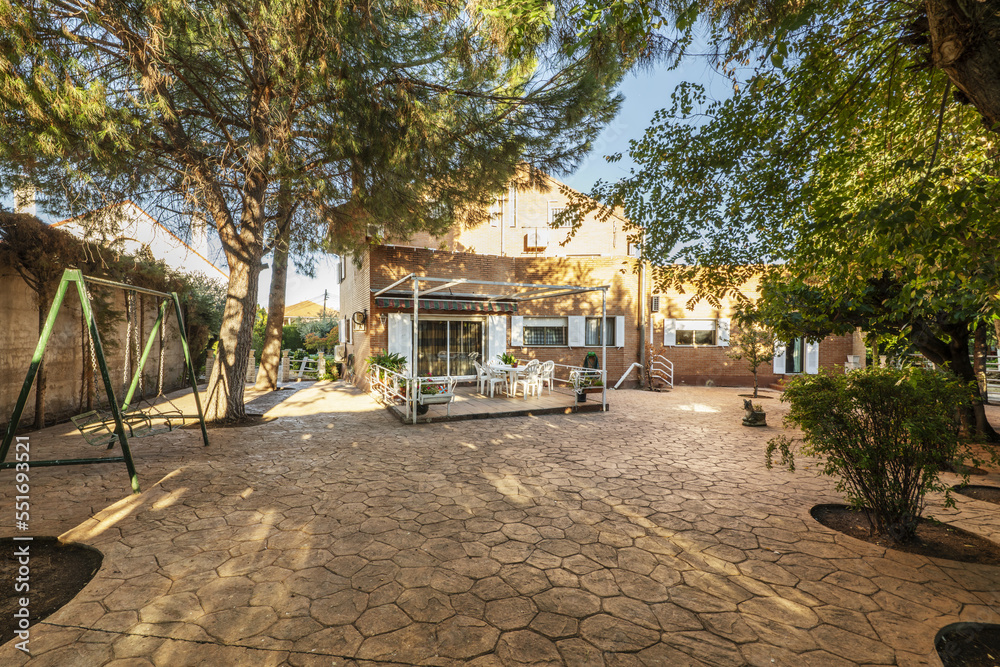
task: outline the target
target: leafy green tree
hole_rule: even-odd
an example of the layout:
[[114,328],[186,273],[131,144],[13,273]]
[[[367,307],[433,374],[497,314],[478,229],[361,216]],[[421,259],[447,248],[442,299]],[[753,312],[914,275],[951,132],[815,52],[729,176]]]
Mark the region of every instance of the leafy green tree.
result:
[[304,348],[304,338],[300,332],[297,324],[292,324],[283,326],[282,342],[281,346],[283,350],[287,350],[296,351]]
[[[947,366],[966,382],[974,377],[967,358],[969,335],[997,315],[1000,280],[995,259],[1000,233],[996,211],[999,135],[982,123],[993,119],[988,105],[969,106],[970,97],[939,58],[934,2],[915,5],[851,2],[767,3],[718,3],[706,14],[720,68],[734,83],[731,97],[711,101],[701,86],[683,83],[641,139],[630,143],[628,155],[637,165],[624,180],[598,184],[592,194],[608,211],[619,206],[634,225],[630,233],[641,241],[661,289],[695,285],[691,300],[729,296],[746,303],[741,285],[752,278],[763,283],[762,307],[780,337],[845,333],[860,325],[871,334],[903,337],[934,362]],[[981,434],[995,437],[979,404],[972,405]],[[969,18],[990,23],[977,6]],[[982,46],[969,45],[969,59]]]
[[758,398],[758,371],[759,367],[772,361],[774,357],[776,336],[773,331],[765,325],[744,318],[734,328],[730,336],[730,345],[726,352],[727,356],[735,360],[744,360],[754,379],[754,387],[753,398]]
[[[522,13],[516,1],[394,3],[233,0],[225,3],[128,0],[110,5],[79,0],[0,0],[0,131],[11,140],[0,144],[0,158],[30,174],[50,196],[69,191],[68,203],[119,193],[158,201],[163,211],[202,215],[215,226],[229,266],[230,280],[205,412],[211,420],[243,417],[243,388],[257,299],[257,281],[270,227],[283,218],[282,201],[298,202],[323,228],[333,250],[357,248],[374,239],[415,230],[441,231],[450,225],[485,221],[494,194],[504,189],[521,163],[556,172],[571,168],[589,150],[590,141],[619,108],[613,89],[629,66],[658,52],[653,31],[624,30],[615,22],[572,14],[573,2],[548,4],[543,13]],[[579,47],[574,37],[585,23],[589,34]],[[288,199],[277,196],[287,183]]]

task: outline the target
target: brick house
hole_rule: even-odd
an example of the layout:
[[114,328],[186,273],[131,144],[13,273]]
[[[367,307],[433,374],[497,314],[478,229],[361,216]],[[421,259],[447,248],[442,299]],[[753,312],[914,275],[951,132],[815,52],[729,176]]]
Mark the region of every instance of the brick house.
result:
[[[360,255],[341,262],[340,283],[341,341],[345,355],[353,354],[359,384],[364,385],[365,358],[373,352],[386,350],[404,354],[420,375],[451,375],[471,379],[475,375],[468,353],[486,360],[505,350],[522,359],[536,358],[574,366],[581,366],[587,353],[605,348],[609,383],[613,386],[639,357],[642,338],[666,347],[666,356],[674,365],[674,384],[707,384],[744,386],[753,382],[744,362],[726,357],[734,303],[724,299],[718,309],[703,301],[688,311],[682,294],[651,294],[645,272],[631,251],[622,218],[613,215],[606,222],[588,218],[568,241],[568,229],[550,227],[555,215],[567,205],[569,188],[549,177],[548,187],[508,192],[496,200],[489,223],[472,229],[454,229],[440,238],[421,233],[384,245],[371,245]],[[411,329],[412,298],[407,300],[406,285],[375,295],[408,275],[526,284],[608,286],[606,320],[601,326],[601,293],[589,292],[510,304],[487,289],[459,287],[420,300],[418,350],[412,350]],[[817,372],[819,368],[842,369],[849,355],[865,355],[860,335],[831,337],[815,345],[796,340],[780,346],[772,367],[760,371],[762,385],[788,374]],[[746,284],[743,293],[754,298],[757,285]],[[622,386],[637,384],[633,372]]]

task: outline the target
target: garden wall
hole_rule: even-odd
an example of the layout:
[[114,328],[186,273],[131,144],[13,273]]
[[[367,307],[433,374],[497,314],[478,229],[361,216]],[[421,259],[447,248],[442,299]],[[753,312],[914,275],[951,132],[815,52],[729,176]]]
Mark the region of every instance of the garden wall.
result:
[[[59,314],[45,353],[44,362],[47,369],[46,420],[48,424],[66,420],[72,415],[87,411],[88,395],[87,387],[93,374],[84,335],[79,299],[72,284]],[[0,331],[4,341],[0,349],[0,427],[6,428],[15,405],[39,337],[38,308],[34,293],[13,269],[0,266]],[[107,290],[110,310],[119,312],[119,318],[111,324],[109,333],[102,332],[102,340],[114,389],[120,403],[130,374],[123,378],[125,354],[124,345],[126,335],[125,294],[120,290]],[[173,391],[183,386],[184,358],[174,309],[170,307],[164,341],[166,358],[164,370],[164,391]],[[155,395],[158,365],[158,345],[154,346],[144,372],[145,393],[148,397]],[[144,297],[143,302],[142,347],[156,318],[156,305],[154,297]],[[20,421],[21,428],[33,425],[36,392],[33,387]],[[100,395],[104,396],[103,385]]]

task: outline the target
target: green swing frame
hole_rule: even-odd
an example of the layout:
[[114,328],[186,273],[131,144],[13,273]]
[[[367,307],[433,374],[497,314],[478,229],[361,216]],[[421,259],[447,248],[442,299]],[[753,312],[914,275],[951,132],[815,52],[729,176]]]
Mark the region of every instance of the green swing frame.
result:
[[[133,493],[140,493],[140,486],[129,444],[128,432],[133,429],[125,424],[130,416],[141,413],[128,411],[144,367],[154,344],[154,340],[167,313],[167,301],[173,303],[179,327],[182,347],[197,408],[204,445],[209,446],[208,434],[189,347],[186,338],[182,310],[177,292],[167,293],[108,280],[85,276],[79,269],[65,269],[61,279],[30,363],[19,397],[10,418],[0,450],[0,469],[13,468],[17,463],[6,460],[25,406],[54,327],[57,316],[71,283],[75,284],[91,340],[115,426],[114,433],[109,432],[104,418],[84,423],[101,425],[93,431],[108,431],[97,444],[108,444],[110,449],[116,440],[122,447],[122,456],[42,460],[32,460],[30,466],[35,467],[117,462],[125,462]],[[86,283],[141,293],[161,298],[159,313],[121,407],[115,397],[92,304],[86,287]],[[77,421],[89,415],[99,416],[97,410],[74,417],[74,423],[90,444],[95,444]]]

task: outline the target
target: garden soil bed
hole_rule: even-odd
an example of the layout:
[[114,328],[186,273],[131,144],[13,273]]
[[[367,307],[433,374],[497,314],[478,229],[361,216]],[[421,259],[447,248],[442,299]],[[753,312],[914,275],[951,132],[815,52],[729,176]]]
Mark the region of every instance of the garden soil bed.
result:
[[[16,541],[11,538],[0,538],[0,601],[0,645],[14,638],[17,620],[14,615],[20,608],[19,601],[22,597],[28,598],[29,621],[32,626],[56,611],[76,596],[87,584],[101,567],[103,556],[97,549],[77,544],[63,544],[54,537],[35,537],[30,541]],[[22,564],[15,552],[21,549],[24,545],[28,545],[28,591],[16,591],[14,587]]]
[[922,518],[918,525],[915,540],[904,544],[898,544],[887,538],[870,536],[870,524],[865,514],[843,505],[818,505],[811,510],[812,516],[823,525],[863,541],[899,551],[931,557],[978,564],[1000,566],[1000,545],[958,528]]
[[1000,488],[996,487],[979,485],[971,485],[963,486],[959,485],[951,488],[954,492],[971,498],[1000,505]]
[[1000,664],[1000,624],[958,623],[941,628],[935,640],[935,646],[944,667],[995,667]]

